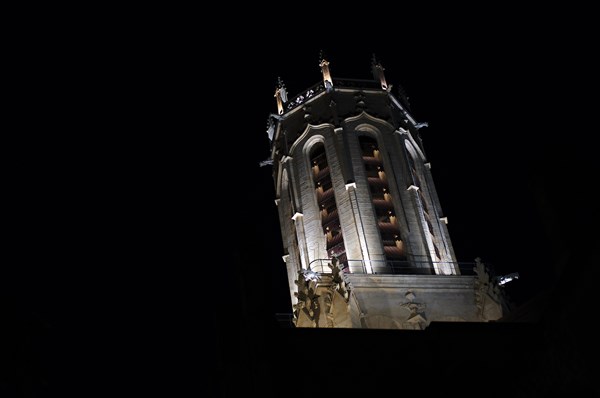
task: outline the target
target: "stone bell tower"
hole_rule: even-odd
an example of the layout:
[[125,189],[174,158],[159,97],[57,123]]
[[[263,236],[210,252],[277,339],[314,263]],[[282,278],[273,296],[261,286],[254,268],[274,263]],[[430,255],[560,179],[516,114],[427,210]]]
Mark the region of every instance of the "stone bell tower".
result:
[[490,278],[481,262],[467,264],[457,262],[442,209],[434,186],[431,170],[419,133],[426,123],[419,123],[411,116],[408,102],[403,95],[393,95],[381,65],[373,56],[372,64],[373,80],[336,79],[331,71],[329,62],[322,56],[319,62],[323,79],[294,97],[288,97],[286,86],[279,80],[275,93],[277,112],[269,115],[267,130],[271,144],[271,157],[266,163],[272,164],[278,210],[283,242],[295,327],[329,327],[423,329],[432,321],[495,321],[502,316],[501,292],[497,283]]

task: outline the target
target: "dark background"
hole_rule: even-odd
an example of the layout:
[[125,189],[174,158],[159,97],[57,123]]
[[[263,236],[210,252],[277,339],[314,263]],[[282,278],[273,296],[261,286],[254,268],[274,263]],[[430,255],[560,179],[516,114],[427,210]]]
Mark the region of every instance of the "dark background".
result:
[[[480,394],[482,383],[488,396],[557,396],[598,391],[589,366],[597,345],[592,338],[592,316],[597,312],[593,286],[596,276],[597,168],[592,140],[596,125],[590,26],[578,14],[493,10],[433,20],[428,13],[385,15],[371,9],[369,23],[336,15],[291,22],[281,17],[268,21],[224,22],[219,29],[207,31],[196,24],[157,21],[115,37],[101,34],[74,47],[89,49],[81,59],[56,56],[39,79],[48,103],[57,101],[53,92],[69,97],[73,106],[39,119],[42,125],[73,127],[75,140],[53,134],[27,145],[48,157],[46,141],[58,148],[37,168],[23,161],[10,168],[23,173],[11,195],[24,208],[8,242],[20,255],[5,268],[12,271],[2,280],[3,360],[1,392],[8,396],[53,396],[128,393],[202,394],[208,387],[209,396],[239,396],[257,392],[295,396],[314,389],[343,395],[418,392]],[[386,69],[387,82],[406,89],[415,119],[430,125],[420,130],[458,260],[470,261],[479,256],[500,274],[519,272],[521,278],[506,287],[518,310],[507,322],[482,325],[459,324],[433,325],[424,332],[299,330],[282,328],[274,313],[291,312],[270,168],[257,166],[270,155],[265,118],[276,109],[273,94],[277,76],[283,77],[291,96],[319,81],[318,52],[324,49],[334,77],[370,78],[370,57],[375,52]],[[256,33],[258,23],[272,27],[267,34]],[[64,52],[72,55],[70,41]]]

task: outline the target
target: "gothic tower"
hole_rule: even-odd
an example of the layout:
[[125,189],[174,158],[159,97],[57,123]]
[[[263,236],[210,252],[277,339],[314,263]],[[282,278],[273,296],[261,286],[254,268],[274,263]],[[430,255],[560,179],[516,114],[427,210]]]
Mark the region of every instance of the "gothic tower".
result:
[[384,69],[374,56],[372,63],[373,80],[334,79],[328,61],[322,57],[319,63],[323,80],[293,97],[289,97],[281,79],[275,91],[277,111],[269,116],[267,130],[271,144],[271,157],[267,163],[272,163],[278,209],[295,326],[300,327],[330,327],[424,329],[431,321],[487,321],[501,318],[502,308],[498,284],[490,278],[481,262],[466,264],[457,262],[447,227],[447,219],[442,212],[419,131],[426,124],[417,122],[411,115],[405,95],[393,95],[384,75]]

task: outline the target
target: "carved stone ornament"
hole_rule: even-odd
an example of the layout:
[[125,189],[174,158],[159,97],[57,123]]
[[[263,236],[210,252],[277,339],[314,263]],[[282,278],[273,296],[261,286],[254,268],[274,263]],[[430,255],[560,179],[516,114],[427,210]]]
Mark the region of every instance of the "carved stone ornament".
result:
[[475,292],[475,304],[478,310],[479,316],[484,320],[494,320],[500,318],[502,314],[501,304],[504,299],[504,293],[495,279],[491,278],[487,268],[480,258],[475,259],[476,264],[474,270],[477,275],[474,285]]
[[[324,298],[326,321],[327,319],[327,327],[336,327],[336,319],[335,313],[339,311],[342,307],[346,312],[347,306],[350,296],[351,287],[343,271],[343,265],[339,263],[339,261],[335,255],[327,265],[332,271],[331,280],[331,284],[326,293]],[[337,298],[338,294],[343,299]],[[340,307],[341,304],[341,308],[335,308]]]
[[408,291],[405,296],[408,301],[399,306],[403,308],[408,312],[408,316],[403,320],[402,325],[402,329],[410,329],[423,330],[427,325],[427,319],[425,315],[425,311],[426,305],[423,303],[415,302],[416,295],[412,291]]
[[332,271],[332,284],[331,289],[340,293],[347,303],[350,297],[351,285],[347,279],[347,275],[343,272],[343,266],[336,257],[331,258],[331,263],[327,264]]
[[303,269],[298,272],[298,279],[293,282],[298,286],[298,292],[294,293],[295,297],[298,299],[298,303],[293,306],[293,312],[296,323],[301,313],[304,313],[312,323],[312,327],[319,327],[318,322],[320,311],[320,307],[318,301],[319,295],[316,294],[317,282],[320,277],[314,271]]

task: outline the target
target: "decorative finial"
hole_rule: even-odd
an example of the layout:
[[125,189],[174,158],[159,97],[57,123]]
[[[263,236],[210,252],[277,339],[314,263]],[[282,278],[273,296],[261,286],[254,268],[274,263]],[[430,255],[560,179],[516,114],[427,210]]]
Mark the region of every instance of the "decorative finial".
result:
[[282,115],[284,112],[284,108],[283,104],[288,101],[287,100],[287,91],[284,84],[282,80],[279,76],[277,79],[277,83],[275,92],[274,97],[276,98],[277,104],[277,110],[279,115]]
[[384,69],[382,65],[376,59],[375,54],[373,54],[372,59],[372,72],[375,80],[379,80],[381,85],[382,89],[387,91],[388,90],[388,86],[384,75]]
[[323,53],[321,49],[320,56],[320,60],[319,65],[321,69],[323,76],[323,81],[327,92],[331,92],[333,89],[333,85],[331,76],[329,68],[329,62],[323,57]]
[[270,141],[274,140],[273,139],[274,134],[275,130],[275,123],[274,123],[272,118],[270,117],[268,117],[267,124],[267,129],[266,131]]
[[278,87],[280,90],[281,98],[283,102],[284,103],[286,103],[288,101],[287,94],[287,90],[281,78],[282,77],[278,77]]

